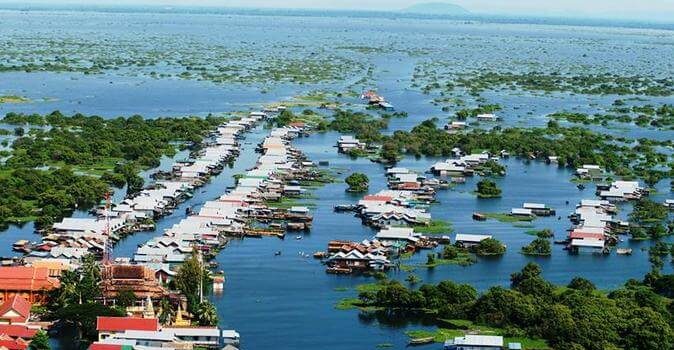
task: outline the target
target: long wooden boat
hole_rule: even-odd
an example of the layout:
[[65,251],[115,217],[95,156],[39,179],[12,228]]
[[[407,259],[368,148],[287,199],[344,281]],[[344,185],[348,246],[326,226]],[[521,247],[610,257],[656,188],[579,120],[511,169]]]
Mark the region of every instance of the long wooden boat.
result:
[[429,344],[434,342],[434,337],[426,337],[422,338],[417,338],[411,339],[408,344],[413,346],[416,345],[422,345]]

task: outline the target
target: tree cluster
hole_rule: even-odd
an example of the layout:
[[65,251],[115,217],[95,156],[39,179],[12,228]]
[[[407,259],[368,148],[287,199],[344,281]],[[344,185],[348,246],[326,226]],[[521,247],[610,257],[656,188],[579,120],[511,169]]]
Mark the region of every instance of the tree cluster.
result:
[[[674,322],[674,306],[670,300],[660,295],[652,287],[631,280],[621,288],[606,293],[598,291],[591,282],[582,278],[574,278],[565,289],[557,287],[542,278],[539,265],[530,263],[519,272],[511,274],[511,288],[498,286],[490,288],[479,296],[472,286],[446,281],[433,285],[424,284],[419,289],[410,289],[395,281],[381,281],[375,291],[369,290],[360,293],[359,298],[363,306],[381,307],[390,310],[424,310],[435,313],[438,319],[466,319],[475,323],[503,329],[510,336],[542,337],[555,349],[584,349],[593,350],[616,349],[670,349],[674,344],[674,334],[671,327]],[[662,284],[670,287],[657,289],[673,294],[674,278],[670,277]]]

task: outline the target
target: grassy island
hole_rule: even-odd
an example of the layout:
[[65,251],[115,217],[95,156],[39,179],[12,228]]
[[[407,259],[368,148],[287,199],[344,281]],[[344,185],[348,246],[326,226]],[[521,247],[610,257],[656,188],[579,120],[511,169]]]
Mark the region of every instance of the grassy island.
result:
[[75,208],[85,209],[97,204],[111,186],[120,187],[128,185],[128,192],[140,191],[144,181],[138,174],[140,170],[158,166],[161,156],[173,156],[179,147],[193,147],[199,144],[211,129],[223,122],[225,118],[205,117],[143,119],[140,115],[127,118],[104,119],[100,117],[78,114],[66,116],[57,111],[46,115],[8,113],[1,122],[31,129],[15,139],[11,145],[11,151],[8,158],[0,168],[0,223],[4,226],[10,223],[36,220],[38,227],[45,227],[65,216]]

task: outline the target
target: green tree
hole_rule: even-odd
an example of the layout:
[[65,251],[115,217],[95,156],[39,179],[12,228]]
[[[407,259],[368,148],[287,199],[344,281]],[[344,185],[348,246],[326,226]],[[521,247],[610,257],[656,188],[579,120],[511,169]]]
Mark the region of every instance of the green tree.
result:
[[116,305],[121,306],[119,307],[126,308],[135,305],[137,298],[133,291],[129,289],[123,289],[118,292],[116,298]]
[[529,245],[522,247],[522,253],[526,255],[546,256],[550,256],[552,252],[551,245],[549,240],[544,238],[535,238]]
[[460,251],[456,246],[450,245],[445,245],[442,252],[442,258],[448,260],[452,260],[458,258]]
[[197,309],[196,314],[196,318],[199,326],[216,326],[218,322],[218,318],[216,308],[212,303],[208,301],[203,301],[205,302],[200,303]]
[[58,309],[54,311],[54,318],[58,320],[62,320],[73,323],[77,326],[83,338],[92,341],[97,339],[96,320],[98,316],[124,316],[124,312],[117,309],[111,308],[98,303],[90,302],[91,303],[74,304]]
[[637,349],[641,350],[654,349],[671,349],[674,344],[672,330],[666,319],[660,314],[647,307],[630,310],[626,323],[620,332],[621,342],[624,349]]
[[31,341],[29,345],[29,349],[32,350],[49,350],[51,349],[49,341],[49,338],[46,332],[42,330],[39,330],[35,335]]
[[567,286],[568,288],[583,291],[592,291],[596,289],[596,287],[590,280],[580,277],[574,277]]
[[475,254],[483,256],[498,255],[502,255],[505,253],[506,249],[505,245],[497,239],[492,238],[488,238],[479,242],[476,246],[472,248]]
[[206,286],[204,280],[208,278],[208,275],[196,252],[193,253],[180,267],[177,272],[175,279],[175,283],[178,289],[186,296],[187,300],[188,311],[191,313],[195,313],[200,303],[200,286]]
[[174,312],[172,306],[170,302],[167,298],[161,298],[160,305],[159,304],[160,310],[158,318],[161,324],[166,324],[170,323],[173,317]]
[[349,187],[347,191],[352,192],[364,192],[368,190],[369,184],[369,179],[365,174],[356,172],[348,176],[345,180],[346,183]]
[[502,190],[497,187],[496,183],[492,181],[487,179],[483,179],[477,183],[477,188],[476,192],[479,198],[496,198],[501,197]]

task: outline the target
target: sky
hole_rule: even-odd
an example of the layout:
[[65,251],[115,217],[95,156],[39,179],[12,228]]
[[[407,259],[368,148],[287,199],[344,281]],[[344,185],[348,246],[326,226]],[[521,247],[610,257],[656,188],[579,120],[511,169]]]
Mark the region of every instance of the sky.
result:
[[[647,19],[661,20],[674,18],[674,0],[451,0],[450,2],[461,6],[472,12],[487,14],[528,15],[636,19],[642,20]],[[339,9],[390,10],[401,9],[414,4],[426,2],[439,2],[447,0],[26,0],[27,3],[53,4],[64,3],[72,4],[133,5],[141,4],[162,5],[185,5],[260,8],[294,8]],[[18,2],[15,0],[0,0],[0,4],[4,2]]]

